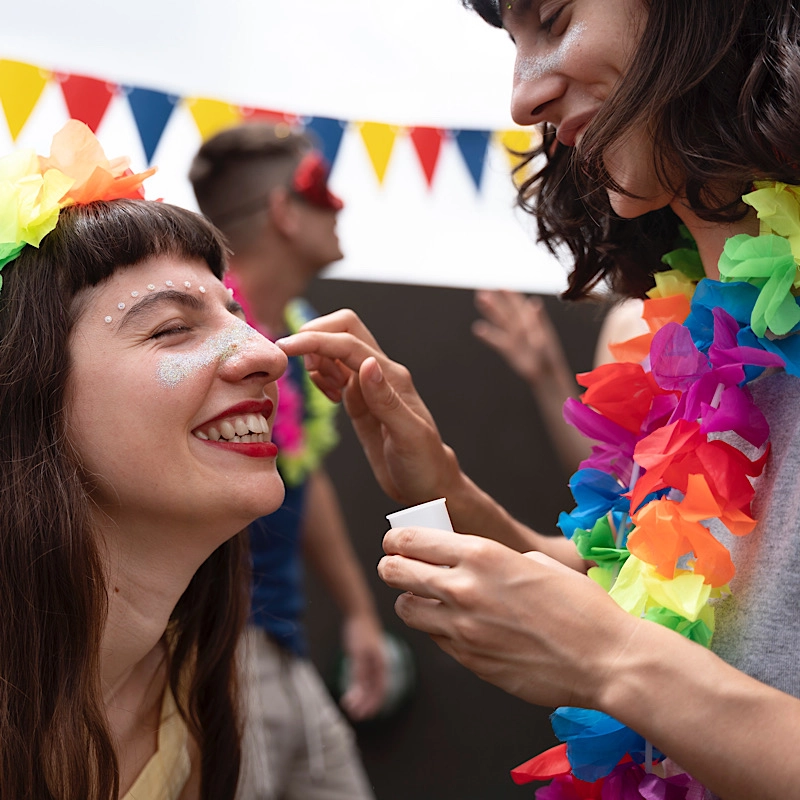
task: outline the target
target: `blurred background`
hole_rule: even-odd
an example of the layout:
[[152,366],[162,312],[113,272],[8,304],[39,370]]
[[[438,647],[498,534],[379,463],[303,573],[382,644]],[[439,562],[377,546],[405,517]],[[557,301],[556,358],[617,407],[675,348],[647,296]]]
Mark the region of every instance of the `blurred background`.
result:
[[[23,3],[5,4],[0,37],[0,151],[27,145],[45,154],[54,131],[70,116],[84,120],[97,133],[108,155],[130,154],[134,169],[157,163],[160,172],[149,183],[148,196],[196,209],[185,172],[202,139],[241,119],[260,118],[313,131],[332,165],[331,187],[347,202],[338,226],[345,257],[314,284],[308,298],[321,313],[349,305],[366,321],[390,356],[408,365],[447,442],[454,447],[466,472],[519,518],[540,530],[554,532],[558,511],[571,507],[566,473],[554,453],[527,386],[470,333],[474,288],[508,288],[543,295],[574,371],[589,369],[602,311],[593,306],[566,307],[555,297],[564,287],[565,267],[533,242],[530,221],[515,211],[509,150],[530,148],[536,133],[515,127],[508,113],[514,51],[505,33],[490,28],[454,0],[405,0],[395,3],[366,0],[306,0],[300,4],[274,0],[116,0],[38,0],[35,8]],[[393,613],[394,594],[375,577],[386,514],[397,509],[378,489],[344,415],[339,426],[343,442],[328,460],[358,552],[369,571],[384,623],[411,655],[415,677],[407,699],[389,716],[356,726],[365,764],[380,800],[492,800],[533,797],[533,788],[513,785],[508,770],[554,743],[545,709],[532,708],[473,677],[420,634],[404,629]],[[313,582],[308,616],[313,659],[332,681],[337,667],[338,619]]]

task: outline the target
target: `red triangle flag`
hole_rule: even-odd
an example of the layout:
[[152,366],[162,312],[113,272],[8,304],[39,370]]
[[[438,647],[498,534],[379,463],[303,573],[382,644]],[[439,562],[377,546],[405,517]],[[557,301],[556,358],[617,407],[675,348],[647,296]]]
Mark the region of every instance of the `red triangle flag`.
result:
[[59,75],[60,86],[66,102],[70,117],[83,122],[95,133],[106,112],[109,104],[117,89],[116,85],[110,84],[106,81],[79,75]]
[[284,123],[290,126],[295,126],[299,124],[299,116],[286,112],[247,106],[240,106],[244,123],[249,120],[276,124]]
[[436,167],[444,134],[444,130],[438,128],[424,127],[412,127],[409,134],[418,155],[429,187],[431,186],[434,172]]

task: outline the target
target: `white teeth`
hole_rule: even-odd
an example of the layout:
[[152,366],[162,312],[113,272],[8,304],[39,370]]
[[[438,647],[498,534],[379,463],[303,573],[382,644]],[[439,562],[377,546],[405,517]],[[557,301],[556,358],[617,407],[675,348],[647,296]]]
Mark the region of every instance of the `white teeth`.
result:
[[262,414],[249,414],[244,417],[236,417],[231,420],[225,420],[215,426],[211,426],[206,433],[198,429],[194,434],[198,439],[216,441],[225,440],[244,443],[263,442],[268,441],[269,427],[266,417]]

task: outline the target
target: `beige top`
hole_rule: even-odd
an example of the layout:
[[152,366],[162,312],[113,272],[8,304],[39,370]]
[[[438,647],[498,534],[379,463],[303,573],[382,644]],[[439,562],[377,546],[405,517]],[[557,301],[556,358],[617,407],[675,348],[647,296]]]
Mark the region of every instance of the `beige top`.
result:
[[190,777],[191,765],[188,747],[188,731],[184,721],[178,712],[171,690],[167,685],[163,697],[158,738],[158,749],[149,760],[130,789],[121,800],[177,800]]

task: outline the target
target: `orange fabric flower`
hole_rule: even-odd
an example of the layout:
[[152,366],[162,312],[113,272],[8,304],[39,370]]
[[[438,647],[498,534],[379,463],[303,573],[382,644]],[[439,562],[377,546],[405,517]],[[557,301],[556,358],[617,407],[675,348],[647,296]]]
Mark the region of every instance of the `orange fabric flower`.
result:
[[70,119],[54,136],[49,157],[39,157],[42,174],[53,168],[74,179],[75,183],[61,199],[61,205],[84,204],[99,200],[111,200],[125,198],[144,199],[143,181],[156,172],[155,166],[135,175],[129,168],[130,161],[126,156],[109,160],[106,156],[99,141],[85,123]]

